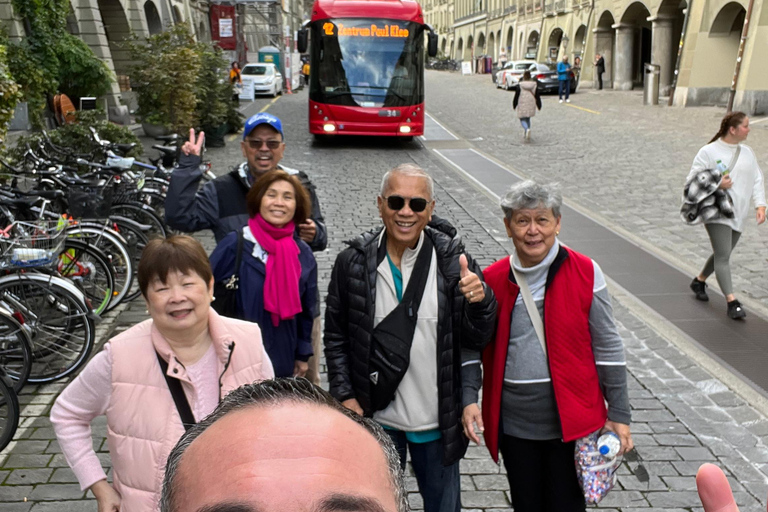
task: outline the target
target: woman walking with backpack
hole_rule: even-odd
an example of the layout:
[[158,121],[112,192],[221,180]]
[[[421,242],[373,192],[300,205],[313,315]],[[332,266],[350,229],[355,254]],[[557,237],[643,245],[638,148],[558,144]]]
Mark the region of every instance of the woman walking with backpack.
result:
[[731,319],[743,319],[746,315],[744,309],[733,293],[729,258],[740,237],[749,214],[750,198],[755,204],[757,225],[763,224],[766,218],[766,205],[763,175],[752,149],[743,143],[749,134],[749,118],[744,112],[731,112],[724,117],[718,132],[707,145],[700,149],[694,160],[692,167],[686,182],[690,181],[703,170],[720,168],[722,177],[718,188],[727,191],[733,204],[733,217],[717,216],[704,222],[714,252],[708,259],[700,274],[694,278],[690,286],[698,300],[708,301],[705,281],[714,270],[719,285],[728,302],[727,313]]
[[517,111],[517,115],[524,130],[524,140],[530,140],[531,126],[531,118],[535,116],[537,108],[541,110],[541,101],[537,86],[537,82],[532,80],[530,71],[525,71],[522,78],[518,84],[513,101],[513,108]]

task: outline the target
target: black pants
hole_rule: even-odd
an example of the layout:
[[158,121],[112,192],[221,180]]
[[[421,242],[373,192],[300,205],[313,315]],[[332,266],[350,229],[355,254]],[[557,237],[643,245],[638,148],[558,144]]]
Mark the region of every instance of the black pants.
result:
[[602,76],[604,72],[605,71],[598,71],[597,74],[599,87],[599,91],[603,89],[603,80]]
[[574,462],[574,442],[563,443],[559,440],[535,441],[502,435],[500,449],[503,457],[511,492],[512,505],[515,512],[584,512],[586,508],[584,498],[578,483]]

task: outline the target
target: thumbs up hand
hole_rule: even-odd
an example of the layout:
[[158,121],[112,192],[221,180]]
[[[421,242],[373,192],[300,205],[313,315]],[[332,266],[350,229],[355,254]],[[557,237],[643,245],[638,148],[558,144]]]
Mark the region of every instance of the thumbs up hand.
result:
[[485,296],[483,284],[478,275],[470,271],[468,267],[468,261],[466,255],[462,254],[459,258],[460,270],[460,274],[459,289],[467,301],[471,303],[479,302],[483,300]]

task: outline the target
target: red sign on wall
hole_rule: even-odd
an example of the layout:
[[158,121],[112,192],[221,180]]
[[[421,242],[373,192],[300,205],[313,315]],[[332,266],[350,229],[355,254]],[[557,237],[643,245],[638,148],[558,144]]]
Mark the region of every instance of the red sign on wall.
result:
[[210,16],[212,39],[218,42],[220,47],[225,50],[235,50],[237,46],[236,29],[236,21],[235,6],[217,5],[210,5]]

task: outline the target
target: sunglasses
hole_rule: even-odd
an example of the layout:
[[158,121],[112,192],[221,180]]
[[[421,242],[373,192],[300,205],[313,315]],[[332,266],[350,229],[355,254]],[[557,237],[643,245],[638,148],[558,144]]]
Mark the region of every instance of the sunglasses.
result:
[[265,140],[267,141],[247,139],[246,141],[248,145],[251,149],[261,149],[264,144],[266,144],[267,148],[271,150],[275,150],[279,148],[283,141],[275,140]]
[[424,212],[429,202],[426,199],[417,197],[415,198],[407,198],[397,195],[392,195],[384,198],[386,200],[388,208],[394,211],[398,211],[404,208],[407,201],[411,210],[416,213]]

